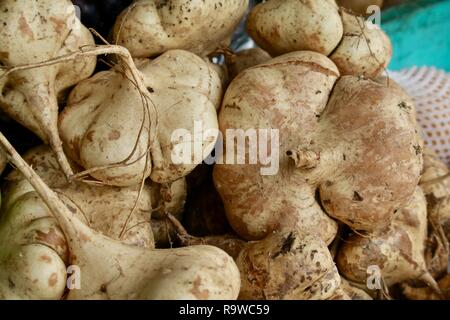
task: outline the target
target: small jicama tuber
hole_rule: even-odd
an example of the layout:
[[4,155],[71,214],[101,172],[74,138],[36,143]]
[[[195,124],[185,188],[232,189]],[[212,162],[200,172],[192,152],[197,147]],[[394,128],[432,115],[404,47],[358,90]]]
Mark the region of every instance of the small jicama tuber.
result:
[[[414,106],[410,98],[390,81],[386,84],[351,76],[339,77],[339,72],[333,62],[323,55],[313,52],[296,52],[278,57],[258,66],[245,70],[231,83],[226,92],[219,117],[220,131],[226,135],[227,129],[257,130],[270,128],[279,135],[279,139],[269,138],[268,163],[262,157],[255,165],[246,160],[244,164],[228,163],[224,156],[223,164],[218,163],[214,170],[214,182],[223,200],[227,216],[234,230],[243,238],[249,240],[261,239],[275,230],[296,229],[305,234],[310,233],[318,235],[328,244],[334,239],[338,225],[329,215],[357,230],[376,230],[388,224],[394,215],[394,211],[404,205],[413,194],[419,179],[422,166],[421,139],[415,130],[416,126]],[[238,146],[247,160],[253,146],[249,142]],[[231,148],[231,154],[236,158],[236,145],[228,145],[229,138],[224,137],[225,155]]]
[[69,263],[78,267],[81,271],[81,285],[79,290],[71,290],[68,294],[67,299],[228,299],[233,299],[238,296],[240,287],[239,272],[230,256],[215,247],[201,246],[168,250],[153,250],[136,246],[128,245],[100,234],[81,222],[60,199],[56,193],[52,191],[20,156],[0,132],[1,151],[6,153],[8,159],[27,179],[51,211],[59,225],[67,241],[69,254]]
[[[14,119],[35,133],[45,142],[51,145],[58,158],[58,162],[67,176],[72,174],[71,168],[63,151],[57,125],[58,111],[58,95],[63,91],[91,75],[94,70],[96,63],[95,57],[81,57],[75,61],[71,61],[33,68],[26,67],[28,64],[39,63],[55,58],[76,50],[83,46],[95,44],[93,38],[89,31],[82,25],[76,16],[74,7],[69,0],[45,0],[39,1],[17,0],[3,0],[0,4],[0,45],[0,107]],[[20,69],[11,71],[15,67]]]
[[[201,124],[203,131],[218,129],[216,110],[219,106],[222,94],[222,84],[217,74],[209,64],[195,55],[186,51],[176,50],[167,52],[153,61],[142,60],[138,66],[148,92],[144,96],[123,70],[117,68],[99,73],[79,84],[70,94],[67,106],[61,114],[59,119],[60,133],[68,155],[88,171],[91,176],[110,185],[123,186],[137,185],[143,178],[150,177],[154,182],[167,183],[177,180],[191,172],[213,149],[218,136],[212,135],[195,138],[196,122]],[[180,161],[177,165],[172,157],[174,153],[179,154],[176,150],[183,149],[184,144],[195,145],[193,155],[186,161],[180,155]],[[173,142],[173,134],[179,128],[191,135],[191,139],[181,139]]]
[[296,232],[274,233],[263,240],[248,245],[242,250],[237,260],[237,264],[241,273],[241,286],[240,299],[250,300],[323,300],[331,297],[341,284],[338,272],[326,245],[320,238],[313,236],[303,237]]
[[350,236],[343,244],[337,256],[337,263],[340,273],[346,278],[357,283],[365,284],[369,277],[371,269],[380,271],[375,276],[381,277],[378,283],[384,282],[388,287],[407,280],[420,279],[437,291],[439,290],[434,279],[427,270],[424,255],[424,247],[427,234],[427,216],[426,201],[421,189],[417,187],[413,197],[408,205],[398,211],[393,221],[388,227],[364,236],[356,234]]
[[204,1],[196,0],[188,1],[170,0],[166,1],[148,0],[140,0],[135,2],[118,17],[113,32],[115,43],[127,47],[134,57],[152,57],[173,49],[182,49],[190,51],[202,56],[206,56],[228,40],[244,15],[248,7],[248,0],[212,0]]
[[250,35],[260,47],[274,56],[301,50],[311,50],[329,56],[336,63],[342,75],[351,75],[371,77],[376,77],[386,68],[390,61],[392,54],[392,50],[390,41],[383,31],[373,24],[367,23],[363,18],[352,15],[343,8],[339,9],[334,0],[270,0],[256,6],[252,11],[248,19],[247,28]]

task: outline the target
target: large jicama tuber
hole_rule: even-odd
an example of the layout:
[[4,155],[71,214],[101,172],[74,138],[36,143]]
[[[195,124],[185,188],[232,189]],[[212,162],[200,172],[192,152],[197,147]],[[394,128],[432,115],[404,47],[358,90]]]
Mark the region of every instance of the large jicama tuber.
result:
[[166,1],[150,0],[140,0],[135,2],[118,17],[114,29],[114,42],[128,48],[134,57],[152,57],[173,49],[182,49],[190,51],[202,56],[209,54],[229,39],[248,8],[248,0],[210,0],[206,1],[196,0],[188,1],[170,0]]
[[[219,77],[210,64],[188,51],[174,50],[166,53],[153,61],[143,60],[138,66],[148,92],[144,96],[127,75],[117,69],[101,72],[82,82],[70,93],[67,106],[62,113],[59,120],[60,132],[67,154],[79,164],[88,170],[91,176],[111,185],[128,186],[137,184],[144,178],[149,177],[154,181],[160,183],[172,182],[186,175],[207,157],[214,147],[217,136],[213,134],[196,136],[197,126],[206,131],[218,129],[216,110],[219,106],[222,94],[222,85]],[[173,153],[180,154],[176,151],[187,145],[193,152],[188,162],[183,159],[177,165],[173,158]],[[176,129],[183,129],[192,136],[189,140],[178,137],[173,142],[173,135]]]
[[81,222],[60,199],[25,162],[0,132],[1,151],[6,153],[9,161],[21,171],[51,211],[59,225],[67,241],[69,253],[69,262],[81,269],[81,285],[79,290],[71,290],[68,294],[68,299],[85,299],[89,298],[106,299],[232,299],[238,296],[240,283],[238,270],[232,259],[222,251],[216,248],[207,246],[201,246],[169,250],[154,250],[128,245],[100,234]]
[[389,226],[366,236],[355,234],[349,237],[342,246],[337,256],[337,262],[340,273],[346,278],[357,283],[365,284],[372,270],[379,269],[379,283],[383,282],[388,286],[411,279],[420,279],[435,289],[439,290],[435,281],[428,271],[424,256],[424,247],[427,234],[427,211],[425,198],[421,189],[417,187],[413,197],[408,205],[398,211],[395,218]]
[[[247,161],[243,164],[228,163],[224,155],[223,164],[216,164],[214,174],[214,182],[223,199],[228,218],[234,230],[242,237],[249,240],[261,239],[275,230],[294,228],[304,233],[312,233],[318,235],[328,244],[335,238],[338,225],[324,213],[321,203],[328,214],[357,230],[376,230],[388,224],[397,210],[411,197],[419,180],[422,164],[421,141],[416,131],[414,106],[410,98],[391,81],[386,84],[351,76],[340,77],[337,68],[326,56],[313,52],[296,52],[273,59],[264,64],[248,69],[240,74],[230,85],[226,93],[219,117],[220,129],[225,135],[228,129],[263,129],[270,128],[279,132],[279,151],[275,138],[267,143],[276,147],[267,153],[273,162],[268,164],[262,159],[255,165]],[[247,143],[238,146],[247,160],[254,145]],[[232,156],[236,154],[235,150],[225,137],[225,155],[230,148]],[[279,171],[269,169],[269,165],[277,168],[279,159]]]
[[328,56],[336,63],[342,75],[363,75],[369,77],[376,77],[386,68],[390,61],[392,54],[390,39],[376,26],[365,22],[363,18],[352,15],[344,9],[339,9],[334,0],[270,0],[256,6],[250,14],[247,25],[248,32],[259,46],[274,56],[300,50],[309,50],[318,52]]
[[[93,38],[89,31],[82,25],[76,16],[74,7],[69,0],[45,0],[39,1],[17,0],[5,0],[0,2],[0,44],[0,108],[16,120],[39,136],[42,140],[50,145],[57,156],[60,166],[68,176],[72,174],[70,166],[64,154],[57,127],[58,109],[58,95],[66,89],[91,75],[94,70],[96,63],[95,57],[81,57],[77,60],[28,69],[27,65],[46,61],[77,50],[83,46],[95,44]],[[10,73],[8,70],[15,67],[21,68]]]
[[263,240],[248,245],[242,250],[237,260],[237,264],[241,272],[241,286],[240,299],[297,300],[314,300],[331,298],[341,284],[339,275],[326,245],[320,238],[313,236],[304,237],[296,232],[274,233]]

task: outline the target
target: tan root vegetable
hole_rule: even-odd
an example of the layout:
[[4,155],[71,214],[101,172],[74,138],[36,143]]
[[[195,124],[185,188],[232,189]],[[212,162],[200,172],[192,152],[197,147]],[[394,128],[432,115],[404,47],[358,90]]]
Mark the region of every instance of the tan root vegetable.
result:
[[240,299],[295,300],[309,300],[326,299],[332,297],[335,291],[340,285],[340,277],[326,245],[320,238],[312,236],[303,237],[296,232],[275,233],[262,240],[246,246],[241,252],[237,260],[237,264],[241,273],[241,286]]
[[402,284],[402,290],[405,297],[410,300],[450,300],[450,275],[448,274],[437,282],[442,293],[442,295],[438,294],[429,287],[422,287],[418,288],[411,286],[406,283]]
[[365,236],[354,234],[345,241],[337,256],[337,262],[340,273],[346,278],[360,284],[366,283],[370,273],[370,266],[379,268],[383,282],[388,286],[411,279],[421,279],[435,290],[439,290],[435,281],[428,271],[424,256],[424,245],[427,234],[427,218],[426,201],[421,189],[417,188],[410,203],[399,211],[390,225],[386,228]]
[[377,6],[381,8],[383,4],[383,0],[337,0],[338,5],[342,6],[353,11],[355,13],[361,15],[365,15],[370,14],[373,12],[368,12],[368,8],[371,6]]
[[[275,58],[266,63],[243,71],[230,85],[226,93],[219,117],[220,129],[225,134],[227,129],[278,129],[280,146],[268,152],[279,154],[279,172],[263,172],[270,166],[260,161],[257,165],[247,162],[243,165],[228,163],[215,165],[214,182],[223,200],[228,218],[234,230],[242,237],[248,240],[262,239],[273,231],[296,228],[303,234],[318,234],[328,245],[335,238],[338,224],[326,215],[318,202],[318,198],[328,214],[357,230],[376,230],[389,223],[396,209],[400,208],[411,197],[418,182],[422,166],[421,141],[415,130],[415,116],[414,107],[409,97],[396,86],[390,86],[351,76],[340,77],[337,68],[327,57],[313,52],[297,52]],[[244,153],[248,159],[250,147],[246,144]],[[227,142],[225,137],[225,149],[232,148]],[[276,140],[269,140],[270,144],[276,144]]]
[[[70,94],[67,106],[59,118],[60,132],[67,154],[89,172],[93,177],[111,185],[128,186],[138,184],[143,178],[150,177],[154,182],[167,183],[177,180],[191,172],[213,149],[217,136],[210,135],[194,142],[201,145],[188,161],[182,160],[181,164],[176,164],[173,158],[173,152],[181,158],[179,150],[185,147],[193,148],[195,121],[199,122],[204,130],[217,129],[216,107],[220,104],[222,89],[221,82],[217,74],[207,62],[187,51],[175,50],[166,53],[152,61],[140,61],[139,70],[147,91],[144,95],[121,69],[114,69],[96,74],[91,78],[80,83]],[[172,136],[177,129],[182,129],[191,135],[190,140]]]
[[[68,245],[66,239],[53,215],[20,172],[14,171],[8,176],[5,195],[0,222],[0,266],[2,275],[0,279],[0,297],[11,299],[60,299],[65,288],[69,255]],[[38,147],[27,153],[25,158],[48,184],[52,186],[73,214],[94,229],[114,239],[119,239],[125,243],[146,247],[154,247],[152,234],[149,222],[151,211],[150,192],[148,186],[143,189],[138,199],[139,187],[121,188],[114,188],[106,186],[92,186],[81,183],[67,184],[65,177],[59,167],[54,155],[48,147]]]
[[366,23],[362,17],[356,17],[345,10],[338,8],[334,0],[270,0],[256,6],[252,11],[248,19],[247,28],[250,35],[260,47],[274,56],[301,50],[309,50],[318,52],[328,56],[334,61],[343,75],[363,75],[369,77],[376,77],[386,68],[390,61],[392,54],[390,39],[377,27],[372,24]]
[[239,73],[249,68],[268,61],[272,58],[267,52],[259,48],[253,48],[234,53],[225,53],[225,58],[230,80],[234,79]]
[[8,160],[22,172],[51,211],[68,241],[69,255],[69,263],[79,266],[81,273],[81,289],[69,291],[68,299],[85,299],[89,298],[106,299],[232,299],[237,297],[239,292],[239,273],[232,259],[222,251],[216,248],[207,246],[201,246],[169,250],[154,250],[128,245],[105,236],[95,231],[84,224],[75,216],[71,212],[59,198],[26,163],[3,136],[0,132],[0,140],[3,150],[7,154]]
[[188,2],[175,0],[164,1],[150,0],[140,0],[135,2],[118,17],[114,29],[114,42],[128,48],[134,57],[152,57],[173,49],[184,49],[202,56],[206,56],[227,41],[239,23],[248,8],[248,0],[211,0],[207,1],[193,0]]
[[[93,38],[89,31],[82,25],[76,16],[74,7],[70,1],[66,0],[50,1],[5,0],[0,2],[0,41],[2,45],[0,49],[0,107],[14,119],[35,133],[45,142],[51,145],[58,158],[59,163],[67,176],[72,174],[70,166],[64,154],[57,127],[58,107],[57,97],[63,91],[91,75],[94,70],[96,62],[95,57],[81,57],[76,60],[34,68],[25,67],[25,65],[41,62],[78,50],[80,47],[94,44]],[[14,67],[22,68],[12,72],[7,71]]]

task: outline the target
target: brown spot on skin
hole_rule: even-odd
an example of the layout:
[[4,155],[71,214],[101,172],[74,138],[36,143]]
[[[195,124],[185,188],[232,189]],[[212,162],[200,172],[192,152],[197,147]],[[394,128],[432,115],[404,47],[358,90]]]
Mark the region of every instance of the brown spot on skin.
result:
[[48,283],[50,287],[54,287],[56,285],[58,278],[57,274],[56,273],[52,273],[48,281]]
[[205,289],[206,290],[200,290],[201,283],[201,279],[198,275],[194,281],[193,285],[193,287],[190,291],[197,299],[201,300],[205,300],[209,298],[209,290]]
[[19,29],[21,33],[25,36],[26,36],[32,40],[34,40],[34,34],[26,19],[23,13],[19,20]]
[[119,131],[115,130],[114,130],[109,133],[108,138],[111,141],[118,140],[120,138],[121,134]]
[[51,263],[52,261],[51,257],[47,256],[48,255],[44,255],[40,257],[40,260],[48,263]]

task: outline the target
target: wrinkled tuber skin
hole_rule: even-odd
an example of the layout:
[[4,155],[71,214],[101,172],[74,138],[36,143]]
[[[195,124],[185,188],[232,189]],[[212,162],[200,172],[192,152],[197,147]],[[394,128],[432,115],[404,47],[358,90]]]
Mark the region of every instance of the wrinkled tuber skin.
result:
[[260,48],[253,48],[245,50],[235,53],[237,54],[225,54],[225,60],[230,80],[234,79],[239,73],[251,67],[255,66],[259,64],[264,63],[271,59],[271,56],[265,51]]
[[304,234],[309,233],[319,235],[328,245],[334,239],[338,226],[323,210],[315,195],[319,189],[321,203],[328,214],[357,230],[375,230],[388,224],[396,211],[411,197],[418,182],[422,166],[421,141],[416,131],[414,107],[409,97],[396,86],[390,86],[351,76],[339,77],[339,72],[331,60],[315,52],[297,52],[282,56],[242,72],[230,85],[225,95],[219,118],[220,130],[225,133],[227,129],[271,128],[279,130],[280,151],[279,172],[274,175],[261,175],[262,164],[252,165],[217,164],[214,171],[214,182],[224,202],[227,216],[234,230],[243,238],[249,240],[261,239],[275,230],[295,228]]
[[[94,45],[94,40],[91,34],[80,22],[76,16],[74,7],[70,1],[66,0],[51,1],[5,0],[0,2],[0,23],[2,27],[0,31],[0,65],[8,68],[43,62],[77,50],[82,46]],[[97,62],[94,56],[71,61],[37,68],[15,71],[4,77],[0,69],[0,108],[21,124],[31,130],[45,142],[49,144],[57,155],[59,163],[66,175],[71,175],[71,169],[63,150],[57,127],[58,111],[58,105],[57,98],[59,93],[91,75]]]
[[352,15],[343,8],[339,9],[334,0],[270,0],[256,6],[252,11],[248,19],[247,28],[250,35],[259,46],[274,56],[301,50],[310,50],[329,56],[337,65],[342,75],[353,75],[371,77],[376,77],[386,68],[390,61],[392,54],[392,47],[389,39],[384,32],[377,27],[366,23],[363,18]]
[[152,213],[151,225],[155,242],[157,248],[162,248],[170,246],[172,242],[176,239],[176,232],[174,227],[166,217],[166,213],[169,213],[179,220],[182,220],[184,207],[185,205],[187,194],[186,178],[182,178],[167,185],[160,185],[153,182],[151,185],[151,191],[153,212]]
[[436,283],[428,272],[424,257],[424,245],[427,234],[427,218],[426,201],[422,191],[418,186],[413,197],[408,205],[398,211],[392,223],[384,229],[365,236],[353,234],[343,244],[337,256],[337,265],[342,276],[356,283],[365,284],[368,277],[369,266],[377,266],[380,270],[382,279],[388,287],[400,282],[415,279],[422,279],[432,286]]
[[379,27],[372,24],[369,26],[362,17],[357,17],[343,10],[339,10],[341,15],[344,27],[344,33],[340,43],[330,56],[330,58],[338,67],[342,75],[362,75],[368,77],[374,78],[381,74],[387,67],[390,62],[392,55],[392,45],[388,37]]
[[[91,78],[80,83],[70,94],[67,106],[61,114],[59,119],[60,131],[67,154],[81,166],[88,169],[114,165],[114,167],[91,171],[93,177],[110,185],[127,186],[139,184],[143,178],[149,177],[154,181],[162,184],[172,182],[183,177],[193,170],[213,149],[217,137],[212,135],[201,140],[199,159],[179,164],[174,163],[171,154],[187,145],[191,151],[194,137],[195,121],[201,121],[204,130],[218,129],[216,110],[220,104],[222,93],[222,85],[218,75],[209,64],[192,53],[186,51],[174,50],[165,53],[153,61],[140,61],[138,66],[148,90],[149,99],[143,97],[133,83],[116,69],[98,73]],[[172,135],[176,129],[184,129],[191,133],[191,139],[172,141]],[[149,119],[149,113],[143,102],[143,98],[148,104],[149,109],[155,108],[158,119]],[[151,129],[151,121],[157,121],[156,133]]]
[[248,0],[210,0],[206,1],[194,0],[188,2],[175,0],[164,1],[148,0],[140,0],[135,2],[118,17],[114,29],[114,42],[128,48],[134,57],[152,57],[173,49],[182,49],[190,51],[204,57],[226,42],[243,17],[248,7]]
[[[32,187],[18,171],[13,171],[6,179],[5,194],[0,217],[0,297],[6,299],[61,299],[66,286],[66,280],[70,254],[66,239],[52,213],[34,191]],[[124,234],[119,236],[138,197],[138,187],[128,188],[114,188],[106,186],[95,186],[73,182],[69,185],[52,151],[45,145],[29,151],[24,157],[28,162],[49,185],[53,187],[73,214],[99,232],[132,245],[153,248],[153,237],[149,223],[142,224],[149,221],[151,213],[150,189],[146,186],[142,192],[134,214],[130,216]]]
[[236,261],[241,273],[241,290],[239,298],[245,300],[324,300],[333,296],[334,292],[341,284],[340,277],[326,244],[320,238],[313,236],[303,237],[296,232],[274,233],[263,240],[245,246]]

